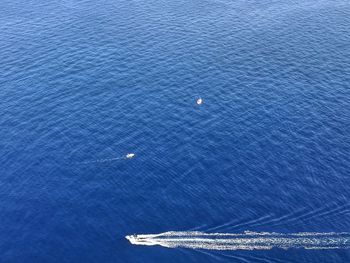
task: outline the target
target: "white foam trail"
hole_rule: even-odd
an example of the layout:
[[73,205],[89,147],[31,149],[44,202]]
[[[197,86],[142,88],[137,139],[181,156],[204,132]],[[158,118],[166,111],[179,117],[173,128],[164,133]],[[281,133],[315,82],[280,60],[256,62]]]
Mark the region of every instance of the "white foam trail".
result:
[[350,233],[343,232],[339,233],[332,232],[326,233],[307,232],[295,233],[254,232],[246,231],[243,233],[207,233],[195,231],[182,232],[172,231],[158,234],[131,235],[125,237],[133,244],[150,246],[157,245],[169,248],[187,248],[196,249],[219,250],[250,250],[259,249],[264,250],[273,248],[273,247],[285,249],[292,248],[317,249],[350,249]]
[[133,153],[129,153],[125,155],[125,156],[113,158],[101,159],[91,161],[81,162],[80,163],[80,164],[84,164],[99,163],[110,162],[118,160],[127,159],[131,159],[136,155]]

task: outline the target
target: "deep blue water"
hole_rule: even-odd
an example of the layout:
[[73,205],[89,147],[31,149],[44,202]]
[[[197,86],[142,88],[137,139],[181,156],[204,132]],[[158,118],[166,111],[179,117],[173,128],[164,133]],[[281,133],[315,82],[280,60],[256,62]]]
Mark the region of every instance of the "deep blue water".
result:
[[[0,12],[0,262],[254,262],[350,262],[350,250],[333,250],[275,249],[263,251],[211,251],[131,245],[123,236],[134,233],[158,233],[171,230],[237,233],[247,230],[290,233],[306,231],[321,232],[342,232],[350,230],[350,4],[348,0],[248,0],[104,0],[100,1],[84,0],[1,0]],[[87,164],[83,162],[120,157],[131,152],[137,154],[133,159]],[[201,96],[204,102],[200,107],[194,102]]]

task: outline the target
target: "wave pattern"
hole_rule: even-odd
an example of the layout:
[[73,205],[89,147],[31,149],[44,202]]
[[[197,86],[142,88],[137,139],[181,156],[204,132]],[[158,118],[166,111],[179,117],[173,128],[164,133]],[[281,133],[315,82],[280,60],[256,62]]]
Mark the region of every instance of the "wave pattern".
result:
[[183,248],[196,249],[219,250],[267,250],[275,247],[285,249],[293,248],[316,249],[341,249],[350,248],[350,233],[345,232],[339,233],[332,232],[326,233],[309,232],[291,233],[257,232],[246,231],[243,233],[232,234],[234,233],[219,233],[189,232],[180,232],[173,231],[157,234],[133,235],[125,236],[132,244],[150,246],[157,245],[169,248]]
[[[350,230],[350,135],[350,0],[190,0],[102,0],[2,0],[0,11],[0,189],[1,233],[0,248],[1,262],[99,262],[218,262],[214,257],[201,260],[199,253],[182,253],[176,249],[164,254],[141,253],[135,246],[125,246],[125,235],[143,230],[162,232],[154,229],[181,229],[210,232],[241,233],[248,229],[298,232],[316,228],[320,232]],[[235,253],[234,261],[255,262],[347,262],[341,250],[291,253],[272,250],[259,253],[265,260],[255,260],[255,253]],[[183,245],[187,242],[170,242],[171,235],[145,239],[163,245]],[[131,160],[116,159],[132,150],[138,156]],[[203,103],[199,108],[195,102],[201,96]]]

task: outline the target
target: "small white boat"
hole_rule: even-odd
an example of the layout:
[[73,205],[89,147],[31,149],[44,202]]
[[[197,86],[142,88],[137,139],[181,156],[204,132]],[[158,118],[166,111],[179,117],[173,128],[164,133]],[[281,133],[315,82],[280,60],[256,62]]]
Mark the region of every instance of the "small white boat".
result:
[[127,153],[125,157],[128,159],[130,159],[134,157],[136,155],[133,153],[128,153],[128,155]]
[[201,105],[203,101],[200,97],[198,100],[197,98],[197,105]]

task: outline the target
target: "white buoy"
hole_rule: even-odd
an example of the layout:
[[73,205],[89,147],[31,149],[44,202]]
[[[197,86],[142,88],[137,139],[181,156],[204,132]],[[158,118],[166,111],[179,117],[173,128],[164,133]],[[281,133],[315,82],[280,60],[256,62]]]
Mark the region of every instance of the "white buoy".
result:
[[198,100],[197,98],[197,105],[201,105],[203,101],[200,97]]
[[136,155],[133,153],[128,153],[128,155],[127,153],[125,157],[128,159],[130,159],[134,157]]

